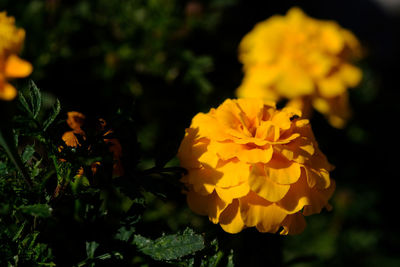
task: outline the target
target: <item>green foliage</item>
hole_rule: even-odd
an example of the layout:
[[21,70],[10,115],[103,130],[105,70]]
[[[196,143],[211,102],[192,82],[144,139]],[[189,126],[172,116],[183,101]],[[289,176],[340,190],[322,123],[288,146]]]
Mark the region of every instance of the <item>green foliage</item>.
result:
[[135,235],[133,242],[138,247],[140,251],[156,260],[164,260],[168,261],[172,260],[176,260],[188,255],[194,254],[196,252],[201,250],[205,248],[203,236],[194,233],[191,229],[187,228],[182,234],[165,235],[154,240],[149,239],[144,237],[140,235]]

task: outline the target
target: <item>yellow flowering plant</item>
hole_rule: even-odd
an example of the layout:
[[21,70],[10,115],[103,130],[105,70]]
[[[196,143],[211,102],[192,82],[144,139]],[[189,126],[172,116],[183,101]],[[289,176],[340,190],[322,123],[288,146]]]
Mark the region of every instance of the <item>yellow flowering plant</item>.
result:
[[351,113],[348,102],[348,93],[347,89],[358,85],[362,78],[362,71],[351,62],[361,57],[361,46],[355,35],[348,30],[341,27],[334,21],[319,20],[309,17],[299,8],[291,8],[285,16],[276,15],[256,25],[242,40],[239,47],[239,58],[243,65],[244,75],[242,83],[236,91],[237,97],[256,97],[268,100],[277,101],[284,99],[289,100],[289,105],[302,109],[305,116],[309,116],[312,107],[327,117],[331,125],[338,128],[343,128]]
[[4,100],[8,101],[14,99],[17,94],[17,90],[8,81],[13,78],[22,78],[28,76],[32,71],[32,65],[28,62],[18,57],[18,56],[23,44],[25,36],[25,31],[16,27],[15,24],[15,18],[7,16],[6,12],[0,12],[0,100]]
[[323,207],[330,208],[328,201],[335,189],[335,181],[330,179],[329,172],[333,167],[320,150],[314,137],[308,119],[301,119],[301,111],[290,107],[278,111],[273,103],[266,104],[260,99],[242,99],[234,100],[228,99],[216,109],[212,109],[207,113],[199,113],[194,117],[178,150],[178,157],[181,164],[188,172],[182,179],[187,188],[187,201],[190,208],[198,214],[207,215],[213,223],[218,223],[226,232],[237,233],[246,227],[256,227],[258,231],[276,233],[279,229],[281,234],[296,234],[302,232],[306,224],[303,217],[320,212]]

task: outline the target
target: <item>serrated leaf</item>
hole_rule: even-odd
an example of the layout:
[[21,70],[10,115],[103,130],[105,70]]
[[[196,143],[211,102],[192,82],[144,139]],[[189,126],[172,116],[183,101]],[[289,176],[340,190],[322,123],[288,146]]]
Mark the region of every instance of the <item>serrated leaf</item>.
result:
[[21,157],[23,162],[24,163],[25,163],[32,158],[32,157],[35,152],[34,146],[29,146],[28,144],[24,150],[24,152],[23,152]]
[[32,110],[32,114],[34,119],[35,118],[36,119],[40,111],[42,102],[42,99],[40,91],[34,82],[31,79],[30,84],[30,99]]
[[19,209],[24,213],[32,215],[32,216],[46,218],[51,216],[52,208],[47,204],[33,204],[35,205],[20,206]]
[[46,131],[49,126],[53,123],[55,119],[58,115],[60,113],[61,107],[60,101],[57,99],[56,98],[56,103],[53,105],[52,110],[50,115],[43,124],[43,131]]
[[194,231],[188,228],[182,234],[178,234],[166,235],[154,240],[149,239],[139,235],[135,235],[133,242],[138,248],[141,252],[151,257],[156,260],[162,260],[166,261],[179,259],[180,258],[194,253],[203,249],[204,247],[204,240],[202,236],[194,233]]
[[115,239],[117,239],[123,241],[128,241],[131,237],[135,231],[135,227],[128,227],[122,226],[115,235]]
[[29,106],[29,105],[26,100],[22,92],[20,90],[18,93],[18,100],[21,105],[25,111],[31,115],[32,117],[33,115],[33,114],[30,107]]

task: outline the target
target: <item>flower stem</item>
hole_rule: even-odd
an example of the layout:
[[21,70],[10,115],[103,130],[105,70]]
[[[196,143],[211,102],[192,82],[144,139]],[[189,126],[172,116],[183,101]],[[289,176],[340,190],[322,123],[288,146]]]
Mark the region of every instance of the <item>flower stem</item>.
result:
[[3,147],[10,159],[12,161],[16,168],[22,175],[25,181],[30,189],[32,188],[32,182],[31,180],[28,172],[23,164],[15,146],[12,131],[11,129],[0,128],[0,145]]

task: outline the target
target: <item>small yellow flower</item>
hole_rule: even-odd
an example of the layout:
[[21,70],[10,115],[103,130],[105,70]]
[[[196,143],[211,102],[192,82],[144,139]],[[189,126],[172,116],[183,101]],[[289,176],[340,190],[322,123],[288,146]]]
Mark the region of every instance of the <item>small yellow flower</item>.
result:
[[242,83],[236,92],[238,97],[257,97],[269,100],[276,101],[283,99],[293,100],[296,107],[308,109],[311,105],[317,110],[326,116],[334,127],[343,127],[350,114],[350,110],[347,101],[347,89],[358,85],[362,77],[362,71],[350,63],[361,56],[361,49],[358,39],[349,31],[342,28],[335,22],[314,19],[309,17],[299,8],[291,8],[285,17],[276,15],[256,25],[253,30],[244,37],[240,44],[239,58],[242,63],[245,74]]
[[28,76],[32,71],[32,65],[28,62],[19,58],[17,55],[21,50],[25,36],[25,31],[22,29],[15,28],[15,21],[13,17],[8,17],[5,12],[0,12],[0,100],[4,100],[8,101],[13,99],[16,97],[17,91],[8,81],[9,79],[16,78],[22,78]]
[[219,223],[226,232],[237,233],[246,227],[255,227],[261,232],[269,232],[274,233],[281,229],[280,234],[298,234],[305,228],[304,216],[320,212],[323,207],[329,208],[328,200],[335,189],[335,182],[330,179],[329,172],[333,168],[319,149],[307,119],[301,119],[301,112],[293,108],[276,109],[273,103],[266,104],[260,99],[242,99],[234,100],[228,99],[216,109],[211,109],[207,114],[199,113],[194,117],[178,150],[178,157],[181,164],[188,172],[182,179],[187,189],[187,199],[189,207],[198,214],[207,215],[213,223]]

